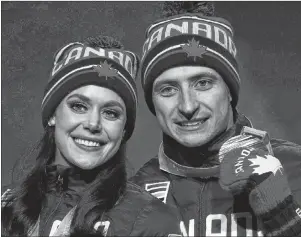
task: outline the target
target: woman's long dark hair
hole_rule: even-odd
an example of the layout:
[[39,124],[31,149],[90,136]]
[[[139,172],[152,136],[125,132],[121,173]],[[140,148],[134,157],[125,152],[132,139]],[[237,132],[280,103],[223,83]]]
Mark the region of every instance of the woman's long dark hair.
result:
[[[47,165],[53,162],[56,150],[53,127],[46,127],[44,135],[38,147],[39,152],[36,159],[36,163],[33,169],[20,185],[13,191],[13,195],[6,201],[6,205],[2,209],[2,235],[7,236],[26,236],[28,232],[34,225],[38,219],[44,203],[46,193],[47,181],[47,175],[45,171]],[[122,143],[117,153],[102,166],[99,173],[96,178],[84,191],[75,211],[71,225],[70,234],[73,236],[80,236],[95,235],[100,236],[103,234],[94,230],[94,224],[101,219],[104,213],[112,208],[124,192],[126,184],[125,151],[125,144]],[[89,38],[85,43],[91,47],[116,48],[122,48],[122,45],[111,37],[101,36],[96,38]]]
[[44,135],[37,147],[39,152],[36,159],[36,164],[32,170],[21,184],[17,186],[13,193],[6,202],[6,205],[2,209],[2,235],[9,236],[15,235],[26,236],[29,230],[37,221],[42,208],[46,187],[46,175],[45,171],[46,165],[54,159],[55,154],[55,150],[54,129],[46,126]]

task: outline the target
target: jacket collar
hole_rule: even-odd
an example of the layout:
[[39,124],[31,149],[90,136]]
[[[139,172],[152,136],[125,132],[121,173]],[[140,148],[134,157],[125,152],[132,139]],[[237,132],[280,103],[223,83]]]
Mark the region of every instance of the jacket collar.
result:
[[180,144],[170,137],[163,133],[163,141],[159,148],[158,157],[159,161],[160,169],[168,173],[184,177],[196,177],[200,178],[219,177],[219,164],[218,153],[223,143],[229,139],[234,136],[239,135],[243,127],[246,126],[252,127],[250,120],[242,114],[237,114],[235,123],[230,129],[225,132],[221,134],[212,141],[204,146],[200,147],[192,148],[188,148]]
[[52,164],[47,166],[45,171],[47,176],[47,191],[54,191],[58,192],[65,191],[70,191],[78,193],[87,187],[87,185],[93,182],[100,171],[100,169],[87,170],[83,170],[75,167],[68,167],[56,164]]

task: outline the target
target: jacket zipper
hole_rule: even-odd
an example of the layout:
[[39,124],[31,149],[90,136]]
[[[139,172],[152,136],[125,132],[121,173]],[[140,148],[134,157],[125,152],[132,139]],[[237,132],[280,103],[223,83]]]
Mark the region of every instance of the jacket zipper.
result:
[[[47,225],[47,224],[51,217],[57,210],[61,203],[63,199],[64,194],[63,189],[63,182],[64,182],[63,178],[59,174],[56,184],[57,184],[56,188],[59,193],[60,193],[59,200],[57,204],[53,209],[46,220],[44,226],[46,229]],[[44,232],[44,230],[40,230],[43,232]],[[50,231],[51,231],[51,226],[50,229],[49,231]],[[49,236],[50,232],[48,234]]]
[[[51,217],[56,211],[60,205],[62,201],[62,198],[64,194],[60,194],[62,195],[58,198],[60,198],[58,203],[49,215],[46,221],[44,226],[47,227],[47,224]],[[49,232],[48,235],[50,234]]]
[[204,203],[205,198],[204,197],[205,195],[203,191],[204,191],[206,184],[207,183],[202,182],[201,185],[200,193],[199,198],[200,196],[199,207],[200,222],[199,229],[199,236],[205,236],[205,233],[202,232],[205,232],[206,219],[205,218],[205,206],[207,205],[203,205]]

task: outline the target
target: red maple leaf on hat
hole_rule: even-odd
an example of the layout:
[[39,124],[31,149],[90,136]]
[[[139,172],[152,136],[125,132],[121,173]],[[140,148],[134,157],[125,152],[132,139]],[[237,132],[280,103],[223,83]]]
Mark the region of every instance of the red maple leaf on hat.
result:
[[105,76],[107,80],[107,77],[117,77],[118,75],[118,73],[116,69],[112,68],[113,67],[109,64],[108,64],[106,60],[102,63],[101,61],[99,66],[94,66],[94,71],[98,73],[99,76]]
[[188,40],[188,44],[183,45],[182,48],[187,54],[187,57],[194,57],[194,61],[195,60],[197,56],[198,57],[202,58],[202,56],[206,51],[207,47],[199,44],[199,41],[196,41],[193,37],[191,41]]

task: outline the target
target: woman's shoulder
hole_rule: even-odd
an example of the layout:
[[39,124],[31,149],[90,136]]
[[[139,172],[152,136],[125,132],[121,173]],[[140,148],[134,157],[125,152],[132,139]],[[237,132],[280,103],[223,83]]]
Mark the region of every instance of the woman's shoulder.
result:
[[114,231],[117,236],[121,233],[136,236],[147,234],[149,236],[166,236],[169,234],[179,234],[179,220],[177,217],[176,211],[156,198],[134,183],[128,182],[123,196],[115,206],[108,214],[109,217],[114,224]]
[[10,184],[8,185],[2,186],[1,189],[1,207],[4,207],[6,205],[13,195],[16,189],[17,184]]

